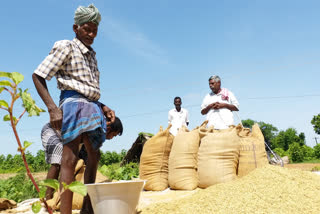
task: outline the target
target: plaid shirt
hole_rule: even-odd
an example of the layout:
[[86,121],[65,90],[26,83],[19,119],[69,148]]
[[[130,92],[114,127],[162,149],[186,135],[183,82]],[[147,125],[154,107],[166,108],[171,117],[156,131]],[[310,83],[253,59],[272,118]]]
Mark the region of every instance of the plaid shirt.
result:
[[89,99],[93,101],[97,101],[100,97],[99,76],[99,71],[97,67],[97,61],[95,57],[95,52],[92,48],[88,49],[81,41],[76,38],[75,37],[72,41],[66,40],[57,41],[54,45],[52,49],[49,54],[37,68],[34,73],[49,81],[54,75],[56,77],[58,89],[63,90],[74,90],[80,93]]

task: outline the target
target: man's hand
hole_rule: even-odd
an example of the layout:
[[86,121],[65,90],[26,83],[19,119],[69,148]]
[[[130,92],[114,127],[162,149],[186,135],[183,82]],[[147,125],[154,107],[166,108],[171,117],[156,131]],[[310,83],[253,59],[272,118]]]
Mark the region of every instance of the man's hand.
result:
[[113,123],[114,123],[115,119],[115,112],[112,110],[107,106],[101,103],[102,107],[102,110],[106,118],[108,118],[107,125],[109,125]]
[[115,122],[115,112],[112,110],[108,110],[110,111],[105,112],[105,116],[110,120],[107,122],[107,125],[109,125]]
[[212,104],[212,109],[218,109],[225,108],[225,103],[222,103],[216,102]]
[[54,109],[50,111],[49,110],[50,118],[50,123],[52,127],[58,131],[61,131],[63,115],[63,113],[60,108],[56,108]]

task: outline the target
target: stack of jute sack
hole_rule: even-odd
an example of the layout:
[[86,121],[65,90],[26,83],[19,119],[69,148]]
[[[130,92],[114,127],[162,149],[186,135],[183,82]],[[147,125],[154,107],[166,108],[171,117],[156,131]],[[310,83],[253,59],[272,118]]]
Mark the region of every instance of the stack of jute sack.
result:
[[[75,168],[74,175],[74,177],[75,181],[79,181],[83,183],[84,183],[84,175],[86,166],[83,160],[81,159],[79,159]],[[83,202],[83,196],[77,193],[74,193],[73,195],[72,208],[74,210],[78,210],[82,208]],[[60,208],[60,194],[57,192],[55,192],[53,198],[47,201],[48,205],[54,210],[59,210]],[[107,177],[103,175],[98,171],[97,170],[95,183],[100,183],[105,182],[109,179]]]
[[215,184],[226,182],[245,175],[257,168],[265,166],[268,162],[264,144],[264,138],[258,124],[254,124],[251,130],[240,125],[236,126],[231,126],[227,129],[221,130],[216,130],[212,127],[206,128],[207,120],[203,124],[190,131],[185,127],[181,127],[178,133],[175,137],[169,133],[170,125],[164,130],[160,126],[160,131],[145,143],[141,156],[140,163],[140,178],[147,181],[144,190],[161,191],[169,187],[176,190],[193,190],[198,187],[205,188]]

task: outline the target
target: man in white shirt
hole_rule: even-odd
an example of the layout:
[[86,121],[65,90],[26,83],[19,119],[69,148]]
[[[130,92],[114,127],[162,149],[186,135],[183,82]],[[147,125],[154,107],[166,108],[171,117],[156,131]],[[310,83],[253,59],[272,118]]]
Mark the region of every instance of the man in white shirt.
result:
[[213,125],[214,129],[227,129],[229,126],[234,124],[233,114],[232,111],[239,111],[239,104],[236,98],[233,93],[225,88],[221,88],[221,80],[219,76],[215,75],[209,78],[209,86],[212,92],[206,95],[202,103],[201,108],[201,115],[207,115],[206,119],[208,120],[208,127]]
[[186,109],[182,108],[181,107],[182,102],[180,97],[176,97],[175,96],[174,101],[175,108],[170,110],[168,114],[168,123],[173,125],[172,126],[170,129],[170,133],[175,136],[180,128],[184,125],[184,126],[188,126],[189,122],[188,116],[188,112]]

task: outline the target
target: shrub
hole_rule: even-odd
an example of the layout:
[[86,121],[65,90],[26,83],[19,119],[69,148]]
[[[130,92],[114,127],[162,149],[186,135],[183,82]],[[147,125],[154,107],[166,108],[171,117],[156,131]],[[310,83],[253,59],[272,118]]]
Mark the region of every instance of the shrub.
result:
[[113,151],[114,152],[106,151],[104,154],[101,150],[101,156],[99,164],[101,166],[106,165],[110,165],[114,163],[118,163],[122,161],[122,160],[126,154],[126,150],[122,150],[121,153],[118,154],[117,152]]
[[35,187],[31,181],[31,180],[26,177],[25,173],[19,173],[19,174],[6,180],[0,180],[0,198],[5,198],[16,201],[16,202],[20,202],[27,199],[33,198],[37,198],[38,196],[38,192],[37,192]]
[[308,146],[304,145],[302,146],[304,155],[304,160],[313,160],[315,157],[315,153],[314,149]]
[[294,162],[302,162],[304,159],[304,150],[302,146],[300,146],[300,144],[296,142],[295,142],[291,144],[290,143],[288,151],[290,156],[290,160],[292,160]]
[[320,171],[320,166],[316,166],[312,168],[311,171]]
[[131,163],[125,165],[121,167],[120,168],[120,164],[105,165],[100,168],[99,171],[106,176],[111,180],[130,180],[133,178],[137,178],[139,175],[139,165],[136,163],[131,162]]
[[316,144],[318,145],[314,146],[313,150],[314,149],[315,158],[316,157],[318,159],[320,159],[320,144]]
[[287,156],[288,155],[286,151],[285,151],[281,148],[276,148],[272,150],[276,153],[281,157]]

